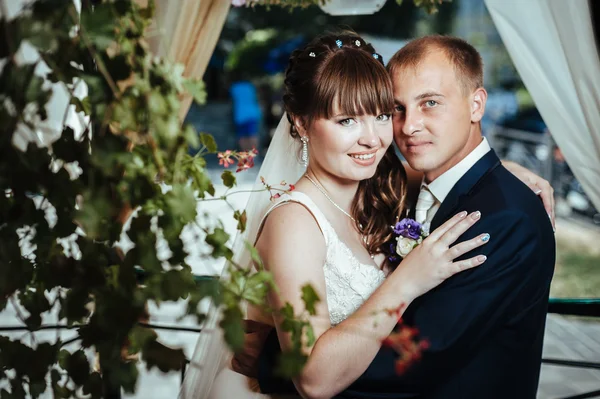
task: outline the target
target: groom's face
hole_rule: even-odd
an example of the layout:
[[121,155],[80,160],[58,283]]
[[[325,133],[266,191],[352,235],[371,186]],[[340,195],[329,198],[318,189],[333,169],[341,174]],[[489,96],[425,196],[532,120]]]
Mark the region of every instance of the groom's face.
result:
[[396,106],[393,120],[394,128],[394,138],[402,154],[413,169],[424,172],[425,180],[429,182],[435,179],[455,165],[482,141],[480,134],[472,129],[472,124],[480,121],[474,117],[473,108],[474,93],[467,93],[461,85],[454,68],[443,52],[434,51],[427,55],[415,66],[408,66],[397,69],[392,76]]

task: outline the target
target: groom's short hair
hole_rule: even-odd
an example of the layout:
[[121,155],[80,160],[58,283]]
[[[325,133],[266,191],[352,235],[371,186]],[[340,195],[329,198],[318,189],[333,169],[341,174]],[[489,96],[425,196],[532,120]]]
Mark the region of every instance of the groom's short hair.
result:
[[474,47],[464,40],[456,37],[437,35],[429,35],[413,40],[407,44],[392,56],[388,63],[387,68],[393,79],[395,72],[407,67],[416,68],[423,59],[429,54],[434,51],[442,51],[453,66],[457,76],[465,93],[468,93],[478,88],[483,87],[483,62],[480,54]]

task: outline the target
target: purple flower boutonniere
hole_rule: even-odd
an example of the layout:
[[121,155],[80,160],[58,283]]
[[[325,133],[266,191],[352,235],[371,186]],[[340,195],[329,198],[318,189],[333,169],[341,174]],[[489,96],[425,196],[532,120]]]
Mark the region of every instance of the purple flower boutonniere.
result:
[[[429,223],[421,224],[414,220],[409,218],[404,218],[392,226],[393,231],[396,236],[395,241],[397,242],[390,245],[392,254],[396,254],[401,258],[405,257],[429,235]],[[389,260],[398,260],[396,256],[392,255]]]

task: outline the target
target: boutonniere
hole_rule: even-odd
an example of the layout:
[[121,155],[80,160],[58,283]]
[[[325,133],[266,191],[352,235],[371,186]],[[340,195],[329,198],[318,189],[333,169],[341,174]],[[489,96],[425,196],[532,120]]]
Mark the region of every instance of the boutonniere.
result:
[[429,235],[429,223],[422,224],[410,218],[404,218],[391,227],[395,236],[396,241],[394,251],[400,258],[404,258]]

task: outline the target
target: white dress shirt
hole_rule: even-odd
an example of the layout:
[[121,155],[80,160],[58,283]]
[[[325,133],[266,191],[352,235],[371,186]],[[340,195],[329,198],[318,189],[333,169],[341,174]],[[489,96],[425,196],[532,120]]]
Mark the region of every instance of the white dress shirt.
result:
[[430,183],[428,184],[422,182],[421,187],[426,186],[436,199],[436,204],[434,204],[427,214],[427,222],[431,222],[440,205],[446,198],[449,193],[458,181],[484,156],[491,150],[491,148],[486,138],[484,137],[479,145],[457,164]]

